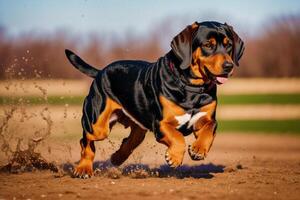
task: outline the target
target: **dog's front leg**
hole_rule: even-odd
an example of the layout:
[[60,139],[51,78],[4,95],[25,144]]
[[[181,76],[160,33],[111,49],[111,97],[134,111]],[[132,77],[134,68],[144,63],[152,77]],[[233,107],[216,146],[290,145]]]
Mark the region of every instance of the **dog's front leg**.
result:
[[160,125],[160,132],[161,132],[163,136],[162,138],[157,141],[164,144],[169,148],[166,150],[165,157],[166,161],[169,166],[175,168],[181,165],[182,163],[185,151],[185,141],[183,135],[178,131],[176,129],[173,125],[168,123],[169,122],[161,122]]
[[215,120],[211,120],[211,121],[206,122],[204,126],[199,130],[194,132],[196,139],[191,146],[190,144],[188,150],[190,157],[194,160],[203,160],[207,155],[213,143],[213,142],[215,135],[215,131],[217,123]]
[[193,143],[192,145],[189,145],[188,150],[190,157],[194,160],[203,160],[207,155],[213,143],[217,126],[217,121],[215,120],[216,102],[217,101],[213,101],[213,102],[205,106],[199,111],[204,112],[207,114],[205,116],[200,118],[194,125],[194,135],[196,139]]

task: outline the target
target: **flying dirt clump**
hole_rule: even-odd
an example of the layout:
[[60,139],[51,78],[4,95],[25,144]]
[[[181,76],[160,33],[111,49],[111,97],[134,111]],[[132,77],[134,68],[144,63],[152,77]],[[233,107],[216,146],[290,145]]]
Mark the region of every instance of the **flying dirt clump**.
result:
[[49,136],[51,132],[52,122],[49,115],[44,114],[48,109],[44,109],[40,114],[42,119],[46,121],[47,125],[45,133],[41,136],[37,138],[31,138],[28,142],[27,149],[23,150],[21,148],[21,144],[23,140],[22,138],[17,138],[18,142],[14,151],[12,147],[11,142],[5,133],[6,133],[10,119],[11,119],[18,108],[14,107],[9,110],[5,112],[6,117],[1,126],[0,127],[0,136],[2,143],[1,147],[1,151],[5,153],[9,158],[8,164],[4,166],[0,167],[0,171],[3,172],[17,173],[21,172],[39,170],[50,170],[54,172],[58,172],[58,168],[52,163],[47,162],[41,155],[40,153],[35,152],[36,147],[45,139]]
[[58,169],[55,164],[47,162],[41,155],[42,154],[38,153],[34,152],[34,151],[36,144],[33,140],[33,142],[29,144],[28,149],[22,151],[20,148],[20,144],[22,140],[20,139],[18,142],[17,149],[13,153],[12,157],[7,165],[1,167],[0,171],[2,172],[17,173],[29,171],[40,170],[49,170],[54,172],[58,172]]
[[[39,144],[50,136],[53,122],[50,116],[50,112],[47,106],[46,106],[40,111],[38,115],[35,113],[27,113],[25,107],[30,105],[30,102],[26,102],[22,100],[22,97],[14,97],[18,99],[17,104],[13,103],[9,105],[4,111],[4,116],[1,121],[0,128],[0,150],[6,155],[8,159],[8,163],[3,166],[0,166],[0,172],[17,173],[29,171],[40,170],[49,170],[54,172],[58,172],[58,169],[54,163],[50,163],[42,157],[40,153],[36,152],[36,149]],[[22,128],[23,123],[29,120],[33,116],[39,116],[46,124],[43,128],[34,132],[34,136],[28,138],[27,147],[25,150],[21,148],[23,140],[27,138],[17,138],[12,134],[10,129],[18,125]],[[38,86],[36,87],[42,92],[43,98],[47,102],[47,90]],[[14,121],[13,117],[17,114],[21,114],[19,122]],[[6,87],[7,90],[13,89],[11,85]],[[14,141],[18,141],[15,147],[13,145]],[[23,89],[20,85],[19,87]]]

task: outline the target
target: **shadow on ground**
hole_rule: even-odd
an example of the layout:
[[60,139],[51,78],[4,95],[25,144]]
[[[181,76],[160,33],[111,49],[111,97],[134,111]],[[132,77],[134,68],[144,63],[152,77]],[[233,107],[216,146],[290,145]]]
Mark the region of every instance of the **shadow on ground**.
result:
[[[197,178],[197,179],[201,178],[208,179],[213,178],[215,173],[223,173],[226,166],[220,165],[216,165],[212,163],[191,166],[187,165],[183,165],[175,169],[171,168],[167,165],[161,165],[158,167],[151,168],[149,165],[141,164],[129,164],[124,166],[118,167],[113,166],[109,161],[95,161],[94,164],[94,168],[95,176],[101,176],[116,179],[123,177],[140,178],[147,178],[151,177],[162,178],[167,178],[171,177],[183,179],[181,178]],[[66,174],[71,174],[74,168],[74,164],[67,163],[62,165],[61,164],[61,168]]]

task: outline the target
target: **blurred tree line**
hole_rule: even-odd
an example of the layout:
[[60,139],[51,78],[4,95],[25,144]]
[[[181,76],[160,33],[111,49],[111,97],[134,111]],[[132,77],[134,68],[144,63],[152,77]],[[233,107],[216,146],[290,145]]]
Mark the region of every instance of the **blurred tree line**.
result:
[[[162,40],[166,40],[165,33],[171,30],[164,23],[160,25],[143,37],[127,35],[124,39],[120,39],[116,36],[107,39],[99,34],[92,33],[87,35],[70,35],[67,30],[61,30],[51,34],[38,34],[34,32],[30,32],[13,37],[8,35],[7,31],[4,27],[0,27],[0,79],[17,78],[65,78],[72,79],[85,77],[71,66],[64,55],[64,49],[68,48],[76,52],[89,63],[100,68],[105,66],[114,60],[123,59],[139,59],[153,61],[166,53],[162,44]],[[243,37],[246,45],[246,49],[243,57],[240,63],[240,68],[236,71],[239,77],[300,77],[300,15],[298,16],[288,16],[275,19],[265,26],[261,32],[253,37]],[[169,42],[171,41],[172,37],[170,37]]]

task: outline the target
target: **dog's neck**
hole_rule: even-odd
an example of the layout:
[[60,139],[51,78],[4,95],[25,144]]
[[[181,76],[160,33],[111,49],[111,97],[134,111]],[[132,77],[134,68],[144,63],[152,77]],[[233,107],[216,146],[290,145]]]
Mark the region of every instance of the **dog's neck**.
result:
[[[201,93],[205,91],[205,90],[209,90],[214,84],[209,80],[203,78],[203,79],[200,80],[204,80],[198,84],[194,84],[192,80],[197,80],[197,77],[194,77],[194,76],[189,68],[185,70],[180,69],[180,61],[171,49],[165,56],[167,60],[166,67],[169,72],[170,72],[171,76],[179,82],[189,91],[197,93]],[[196,82],[198,81],[193,81]]]

